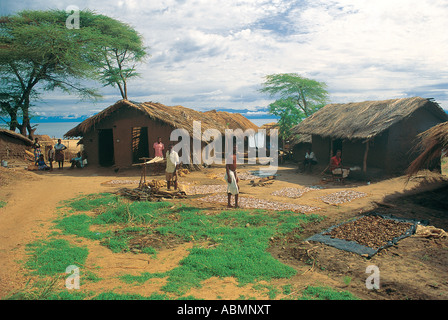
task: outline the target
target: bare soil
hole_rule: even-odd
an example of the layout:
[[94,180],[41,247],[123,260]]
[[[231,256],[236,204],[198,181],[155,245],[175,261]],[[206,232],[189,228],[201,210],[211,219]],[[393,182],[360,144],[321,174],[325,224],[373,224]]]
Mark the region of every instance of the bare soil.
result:
[[[269,284],[278,288],[287,284],[292,285],[294,291],[299,291],[309,285],[329,286],[339,290],[347,290],[363,299],[389,300],[414,299],[448,299],[448,240],[412,236],[402,240],[395,246],[381,251],[370,259],[319,243],[307,243],[304,239],[327,228],[371,211],[413,219],[428,220],[431,225],[448,231],[447,193],[447,179],[435,173],[425,172],[408,181],[407,177],[396,177],[367,183],[347,180],[345,184],[322,182],[320,174],[298,174],[294,166],[286,164],[279,168],[278,175],[272,184],[252,188],[249,180],[240,180],[241,196],[320,208],[307,214],[317,214],[326,217],[320,222],[307,225],[303,232],[293,232],[285,238],[273,239],[269,251],[274,257],[296,269],[297,273],[293,278],[272,280]],[[54,221],[58,216],[62,201],[84,194],[103,192],[113,192],[124,186],[135,187],[140,178],[140,172],[135,169],[121,169],[116,172],[112,168],[56,169],[52,172],[26,172],[19,162],[14,169],[0,168],[0,200],[6,201],[7,205],[0,209],[0,299],[25,287],[29,277],[22,264],[27,258],[25,250],[26,244],[49,236],[53,231]],[[146,254],[124,253],[114,253],[95,241],[73,237],[66,238],[89,248],[89,255],[84,267],[99,270],[102,281],[87,284],[85,289],[98,292],[112,290],[118,293],[135,293],[146,295],[159,291],[166,279],[153,279],[140,286],[123,284],[117,277],[122,274],[139,274],[143,272],[163,272],[176,267],[193,246],[194,242],[178,242],[174,239],[160,238],[144,235],[135,238],[133,245],[136,249],[146,244],[159,248],[156,258]],[[187,294],[201,299],[237,299],[241,297],[260,299],[268,299],[267,292],[249,285],[239,286],[234,278],[212,278],[205,281],[201,288],[191,289]],[[215,167],[193,172],[179,179],[181,183],[193,185],[225,184],[223,167]],[[335,205],[324,203],[321,197],[343,190],[350,190],[365,193],[366,196]],[[227,210],[226,203],[213,203],[202,200],[206,195],[192,195],[186,199],[174,200],[210,210]],[[379,267],[381,281],[379,290],[367,290],[365,282],[368,276],[366,269],[370,264]],[[303,188],[317,185],[321,188],[305,192],[298,197],[284,197],[271,193],[286,188]],[[243,165],[237,169],[243,173],[258,167]],[[104,183],[119,180],[129,182],[121,184]],[[148,178],[163,179],[163,174],[158,174]],[[288,298],[282,294],[277,294],[276,299]]]

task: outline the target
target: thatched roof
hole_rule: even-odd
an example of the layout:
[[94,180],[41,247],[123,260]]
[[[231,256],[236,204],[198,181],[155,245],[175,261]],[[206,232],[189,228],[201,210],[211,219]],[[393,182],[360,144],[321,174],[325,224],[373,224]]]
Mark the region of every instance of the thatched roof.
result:
[[223,135],[227,127],[222,123],[224,122],[216,120],[205,113],[197,111],[181,106],[166,106],[162,104],[152,102],[138,103],[125,100],[119,100],[113,105],[107,108],[95,115],[83,121],[79,125],[67,132],[64,136],[67,137],[78,137],[83,136],[86,132],[90,130],[103,119],[121,110],[131,109],[136,110],[147,116],[151,119],[163,122],[171,126],[176,129],[186,129],[192,137],[193,133],[193,121],[201,121],[201,130],[203,131],[207,129],[218,129]]
[[232,113],[221,111],[212,110],[204,112],[204,114],[210,117],[214,120],[221,123],[224,126],[230,129],[241,129],[244,131],[248,129],[258,130],[258,126],[257,126],[248,119],[239,113]]
[[0,135],[5,135],[23,141],[26,145],[31,146],[33,143],[33,141],[26,137],[21,134],[15,132],[7,129],[1,128],[0,129]]
[[380,101],[368,101],[355,103],[337,104],[330,104],[325,106],[290,130],[293,134],[301,133],[318,135],[324,137],[329,137],[343,139],[369,139],[378,135],[396,123],[409,117],[417,110],[421,108],[425,108],[443,121],[448,120],[448,116],[440,106],[436,102],[419,97],[395,99]]
[[[292,134],[290,138],[286,140],[290,140],[290,145],[294,146],[295,145],[301,143],[311,143],[312,141],[312,136],[309,134]],[[264,124],[259,128],[261,129],[265,129],[268,136],[270,135],[270,130],[275,129],[279,129],[279,126],[277,122],[273,122],[265,124]]]
[[421,152],[419,156],[411,163],[407,171],[408,175],[414,175],[419,171],[427,168],[435,159],[440,160],[442,149],[448,149],[448,122],[443,122],[425,131],[417,136],[417,142],[412,151]]

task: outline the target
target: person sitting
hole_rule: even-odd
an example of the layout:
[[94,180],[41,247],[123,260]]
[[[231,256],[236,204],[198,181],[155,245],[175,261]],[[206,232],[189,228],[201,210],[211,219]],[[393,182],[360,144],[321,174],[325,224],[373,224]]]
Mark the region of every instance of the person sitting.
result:
[[303,168],[302,172],[303,172],[308,168],[311,173],[312,169],[312,165],[316,165],[317,163],[317,159],[314,153],[311,149],[307,149],[307,151],[305,155],[305,159],[303,161]]
[[46,165],[44,158],[44,156],[45,155],[41,154],[38,159],[35,163],[38,168],[38,170],[50,170],[50,167]]
[[333,175],[337,175],[342,177],[342,181],[343,180],[349,175],[350,171],[350,169],[342,165],[341,150],[337,150],[336,154],[330,160],[330,171],[331,171]]
[[84,164],[81,153],[79,151],[76,156],[77,157],[72,158],[70,162],[71,162],[71,169],[75,168],[75,167],[79,168],[83,168]]

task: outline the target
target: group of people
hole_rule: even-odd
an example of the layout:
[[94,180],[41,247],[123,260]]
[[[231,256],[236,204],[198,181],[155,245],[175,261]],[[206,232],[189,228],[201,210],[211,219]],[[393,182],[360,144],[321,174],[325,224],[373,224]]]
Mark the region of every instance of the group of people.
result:
[[[164,157],[163,152],[165,148],[161,138],[159,136],[157,140],[153,145],[154,153],[155,157],[159,157],[166,158],[166,164],[165,173],[167,185],[167,189],[170,190],[172,185],[176,189],[178,189],[178,177],[177,173],[178,169],[182,164],[179,157],[178,153],[173,149],[173,145],[171,142],[168,146],[167,151]],[[232,153],[227,156],[225,178],[227,182],[228,207],[232,207],[231,204],[231,196],[233,195],[235,199],[235,207],[238,207],[239,182],[236,171],[236,148],[234,147]]]
[[[53,162],[58,162],[58,167],[61,171],[64,166],[64,152],[67,148],[62,142],[60,138],[55,145],[50,145],[47,154],[47,162],[46,162],[41,146],[39,142],[39,138],[36,137],[33,145],[35,165],[38,167],[38,170],[44,170],[53,171]],[[81,153],[78,152],[77,156],[71,159],[71,167],[82,167],[83,163]]]
[[[337,150],[334,156],[330,158],[329,170],[335,175],[340,175],[343,179],[347,177],[350,173],[350,169],[342,165],[342,154],[341,150]],[[312,166],[318,164],[317,159],[314,153],[311,149],[308,149],[305,154],[304,160],[301,162],[303,167],[302,172],[304,172],[307,168],[311,171]]]

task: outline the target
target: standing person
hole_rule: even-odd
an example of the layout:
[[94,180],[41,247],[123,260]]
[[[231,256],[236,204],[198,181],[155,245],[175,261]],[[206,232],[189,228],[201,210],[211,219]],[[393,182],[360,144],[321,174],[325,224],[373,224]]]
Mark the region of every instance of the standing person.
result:
[[[163,153],[165,149],[164,145],[162,142],[162,141],[161,137],[158,137],[156,142],[153,144],[153,148],[155,153],[155,158],[160,157],[158,158],[162,158],[164,157]],[[157,171],[157,173],[160,169],[160,163],[156,162],[155,163],[155,171]]]
[[58,143],[54,146],[55,152],[55,161],[57,161],[59,166],[59,169],[63,169],[64,163],[64,153],[63,151],[67,149],[67,147],[61,143],[61,139],[58,139]]
[[35,141],[33,144],[34,154],[35,158],[35,162],[39,160],[41,154],[42,154],[41,150],[41,146],[39,142],[39,140],[36,136]]
[[166,154],[166,161],[167,159],[166,168],[166,172],[167,189],[170,190],[171,184],[171,182],[174,182],[174,186],[175,190],[178,188],[177,179],[177,168],[179,164],[179,157],[177,152],[173,150],[172,151],[173,145],[171,142],[168,147],[168,150]]
[[50,167],[50,171],[53,171],[53,164],[52,164],[55,159],[55,151],[52,145],[50,145],[49,148],[47,155],[48,160]]
[[153,144],[153,148],[155,152],[155,157],[164,157],[163,154],[164,149],[165,151],[164,144],[162,142],[162,141],[161,137],[158,137],[157,141]]
[[231,195],[234,195],[235,199],[235,208],[238,208],[238,200],[239,188],[238,184],[239,180],[236,173],[236,148],[234,145],[233,149],[233,153],[232,154],[228,154],[226,161],[226,171],[225,178],[227,182],[228,205],[229,209],[231,206]]

